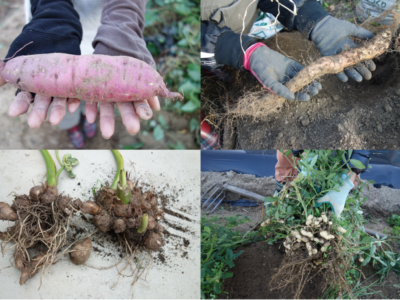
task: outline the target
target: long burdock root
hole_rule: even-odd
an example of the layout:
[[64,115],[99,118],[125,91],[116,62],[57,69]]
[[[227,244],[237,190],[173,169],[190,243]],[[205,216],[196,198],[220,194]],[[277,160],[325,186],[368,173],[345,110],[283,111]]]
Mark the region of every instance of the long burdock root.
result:
[[[347,68],[367,60],[372,59],[384,53],[388,50],[392,38],[391,31],[388,29],[379,33],[371,40],[367,42],[363,46],[344,51],[340,54],[321,58],[311,64],[303,69],[293,78],[284,85],[294,93],[299,91],[310,84],[315,80],[320,77],[327,74],[336,74],[343,71]],[[269,93],[261,97],[255,98],[247,95],[240,99],[236,107],[227,113],[235,116],[251,116],[257,118],[266,116],[282,107],[286,100],[272,93]]]
[[[8,216],[12,215],[11,210],[16,216],[14,225],[8,228],[6,232],[0,234],[2,241],[2,251],[4,251],[3,245],[8,242],[16,243],[14,257],[15,265],[21,272],[20,284],[23,284],[43,267],[55,263],[57,253],[66,245],[69,226],[74,211],[79,210],[82,205],[81,201],[78,199],[74,201],[69,197],[58,194],[57,188],[50,186],[47,183],[31,188],[29,195],[15,195],[12,206],[1,206]],[[31,259],[28,250],[34,248],[38,249],[41,254]]]
[[143,194],[139,188],[132,188],[132,194],[130,204],[123,204],[117,196],[115,190],[104,187],[99,190],[95,195],[95,202],[89,201],[82,203],[81,212],[90,214],[94,216],[92,220],[93,224],[102,232],[114,231],[118,235],[123,235],[129,243],[132,248],[138,250],[149,250],[158,251],[163,245],[163,226],[157,222],[163,217],[163,211],[158,208],[156,196],[151,192]]

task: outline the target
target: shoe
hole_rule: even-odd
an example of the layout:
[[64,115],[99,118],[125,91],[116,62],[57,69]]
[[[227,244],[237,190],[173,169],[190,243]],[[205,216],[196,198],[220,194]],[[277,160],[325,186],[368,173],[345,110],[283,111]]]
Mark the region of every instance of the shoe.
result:
[[77,149],[81,149],[83,148],[85,144],[84,140],[84,136],[82,132],[79,130],[78,126],[76,126],[68,130],[68,135],[71,142],[74,146]]
[[85,116],[83,116],[83,129],[84,133],[87,138],[93,138],[95,135],[97,131],[97,127],[96,123],[94,123],[90,124],[87,120]]

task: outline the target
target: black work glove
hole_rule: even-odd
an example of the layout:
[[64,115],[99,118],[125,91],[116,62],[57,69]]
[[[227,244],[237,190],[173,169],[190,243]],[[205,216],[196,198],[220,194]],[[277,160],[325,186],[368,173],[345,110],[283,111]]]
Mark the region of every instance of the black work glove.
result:
[[[310,35],[311,39],[315,44],[322,56],[329,56],[338,54],[345,50],[357,47],[357,46],[351,38],[351,36],[364,40],[367,39],[371,39],[374,35],[369,31],[357,26],[347,21],[338,19],[330,16],[326,16],[316,24]],[[363,78],[367,80],[371,79],[372,75],[370,71],[374,71],[376,67],[372,60],[368,60],[363,63],[360,63],[353,67],[349,68],[343,72],[338,73],[337,76],[342,82],[347,82],[349,77],[359,82],[361,82]]]

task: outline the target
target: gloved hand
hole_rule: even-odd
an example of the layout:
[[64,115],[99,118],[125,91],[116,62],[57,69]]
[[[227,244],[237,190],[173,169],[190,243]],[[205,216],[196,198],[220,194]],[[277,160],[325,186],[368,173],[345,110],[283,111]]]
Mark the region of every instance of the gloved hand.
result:
[[[310,35],[311,39],[315,44],[322,56],[329,56],[338,54],[345,50],[356,47],[358,47],[351,38],[351,36],[364,40],[372,38],[373,34],[369,31],[344,20],[340,20],[331,16],[327,16],[316,24]],[[355,66],[337,74],[337,77],[343,82],[347,82],[349,77],[359,82],[361,82],[363,78],[367,80],[371,79],[372,75],[370,71],[374,71],[376,67],[372,60],[368,60],[363,63],[360,63]]]
[[246,51],[244,63],[244,67],[252,73],[264,87],[275,93],[279,96],[289,100],[306,101],[310,100],[310,95],[316,95],[322,87],[320,83],[314,82],[303,90],[295,94],[283,85],[285,83],[295,76],[305,66],[303,66],[295,61],[288,58],[260,43],[258,43],[249,47]]
[[329,192],[325,195],[317,200],[316,201],[315,207],[319,207],[320,206],[324,203],[326,203],[330,204],[331,208],[337,217],[341,217],[340,216],[344,208],[347,197],[349,193],[354,186],[353,182],[349,179],[345,180],[348,175],[344,174],[342,176],[342,180],[344,180],[344,181],[343,185],[339,188],[339,191],[331,191]]

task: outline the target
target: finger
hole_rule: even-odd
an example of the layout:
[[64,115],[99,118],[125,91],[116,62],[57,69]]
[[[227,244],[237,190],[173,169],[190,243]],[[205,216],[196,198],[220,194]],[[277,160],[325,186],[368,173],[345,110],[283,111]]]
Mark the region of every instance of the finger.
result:
[[95,122],[97,117],[97,102],[93,102],[91,103],[88,101],[86,101],[85,107],[86,121],[87,119],[88,123],[92,123],[91,124]]
[[11,104],[8,112],[10,116],[14,117],[18,116],[27,112],[33,100],[33,98],[30,92],[22,91],[20,92],[19,92],[15,98],[15,99]]
[[154,97],[148,99],[148,104],[149,104],[151,109],[157,111],[161,110],[160,109],[160,100],[159,102],[158,96],[154,96]]
[[346,76],[344,72],[341,72],[337,74],[336,75],[340,81],[341,80],[342,82],[346,82],[348,81],[348,77]]
[[361,27],[359,27],[355,25],[353,25],[350,35],[357,38],[362,39],[369,39],[373,38],[373,34],[369,31]]
[[369,80],[372,78],[372,73],[366,67],[361,64],[358,64],[354,66],[355,69],[364,79]]
[[279,96],[284,98],[288,100],[295,100],[295,95],[287,88],[283,85],[277,82],[275,82],[268,88],[270,89]]
[[364,61],[364,62],[366,66],[370,71],[374,71],[376,70],[376,66],[374,62],[371,60],[368,60]]
[[117,107],[121,114],[123,124],[126,128],[127,132],[132,135],[134,135],[138,133],[140,129],[140,122],[138,117],[135,111],[134,106],[131,102],[127,102],[123,103],[116,103]]
[[108,139],[113,135],[115,127],[114,108],[114,103],[100,103],[100,128],[102,135],[105,139]]
[[0,86],[2,86],[6,84],[7,83],[0,75]]
[[350,68],[344,71],[348,77],[349,77],[358,82],[361,82],[362,81],[362,77],[354,68]]
[[311,86],[312,86],[318,89],[319,92],[322,88],[322,85],[318,82],[317,81],[313,81],[311,84]]
[[319,91],[317,88],[311,85],[310,85],[306,87],[301,90],[301,93],[305,93],[311,96],[317,95]]
[[148,100],[140,100],[142,101],[137,101],[133,102],[133,104],[135,108],[136,114],[142,119],[147,120],[151,118],[153,114],[147,101]]
[[59,124],[64,117],[66,112],[67,98],[64,98],[54,97],[50,112],[49,121],[54,126]]
[[28,125],[33,129],[39,128],[42,123],[46,119],[48,110],[51,102],[51,97],[42,95],[36,94],[33,104],[33,107],[28,117]]
[[73,98],[69,98],[67,104],[68,102],[68,110],[70,113],[74,113],[78,108],[80,104],[80,99]]
[[298,101],[308,101],[310,100],[310,96],[307,94],[298,92],[296,93],[295,94],[295,100]]

